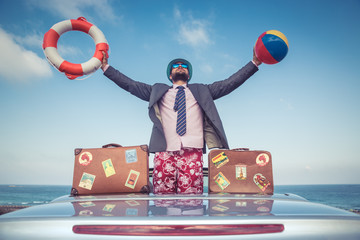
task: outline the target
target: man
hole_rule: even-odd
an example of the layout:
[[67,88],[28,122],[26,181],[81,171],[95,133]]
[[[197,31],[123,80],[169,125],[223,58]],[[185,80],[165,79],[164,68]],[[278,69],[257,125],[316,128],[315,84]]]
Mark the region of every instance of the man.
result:
[[213,101],[228,94],[241,85],[258,70],[258,67],[261,63],[254,54],[251,62],[227,79],[209,84],[189,84],[192,74],[192,66],[186,59],[175,59],[169,63],[167,70],[168,79],[172,82],[172,86],[161,83],[151,85],[132,80],[109,65],[104,51],[102,68],[105,75],[120,87],[141,99],[149,102],[149,117],[153,123],[153,127],[148,151],[155,153],[153,179],[154,193],[190,193],[199,194],[203,193],[203,162],[202,155],[206,148],[229,148],[221,120]]

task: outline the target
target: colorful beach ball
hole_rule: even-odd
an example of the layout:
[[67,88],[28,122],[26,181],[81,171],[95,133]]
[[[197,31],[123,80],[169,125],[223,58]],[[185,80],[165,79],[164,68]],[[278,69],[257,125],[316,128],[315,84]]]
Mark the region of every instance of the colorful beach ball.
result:
[[275,30],[270,30],[261,34],[257,40],[255,46],[255,53],[258,59],[264,63],[269,64],[275,64],[279,62],[284,59],[284,58],[287,54],[289,46],[288,41],[285,35],[279,31]]

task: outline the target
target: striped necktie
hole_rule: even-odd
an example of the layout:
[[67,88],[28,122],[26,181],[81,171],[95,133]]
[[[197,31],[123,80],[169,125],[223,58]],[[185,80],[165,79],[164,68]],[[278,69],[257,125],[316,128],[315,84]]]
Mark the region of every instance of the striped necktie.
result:
[[183,136],[186,132],[186,103],[184,87],[182,86],[178,86],[177,88],[178,90],[175,101],[174,110],[177,111],[177,121],[176,132],[181,136]]

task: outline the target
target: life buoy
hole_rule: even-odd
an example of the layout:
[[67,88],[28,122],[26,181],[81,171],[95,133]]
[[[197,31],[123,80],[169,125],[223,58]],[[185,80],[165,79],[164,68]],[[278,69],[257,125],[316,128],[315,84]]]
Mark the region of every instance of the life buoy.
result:
[[[83,17],[79,17],[78,19],[65,20],[56,24],[51,27],[49,31],[45,33],[43,41],[43,48],[45,55],[50,63],[57,69],[61,72],[64,72],[68,78],[72,80],[78,77],[92,73],[99,69],[102,63],[103,56],[102,51],[105,51],[108,58],[109,46],[105,37],[101,30],[94,25],[90,23]],[[92,58],[86,62],[79,64],[70,63],[62,58],[59,54],[57,50],[57,44],[58,40],[62,34],[69,31],[81,31],[90,35],[93,39],[95,43],[96,47],[95,52]]]

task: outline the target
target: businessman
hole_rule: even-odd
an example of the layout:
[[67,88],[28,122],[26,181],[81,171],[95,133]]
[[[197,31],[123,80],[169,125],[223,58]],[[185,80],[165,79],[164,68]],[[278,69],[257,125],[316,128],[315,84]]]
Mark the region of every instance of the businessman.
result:
[[192,64],[188,61],[179,57],[169,62],[167,69],[167,76],[171,84],[157,83],[150,85],[142,82],[134,81],[108,64],[108,59],[103,51],[103,62],[101,67],[105,75],[124,90],[143,100],[148,102],[149,117],[153,123],[149,146],[149,151],[155,154],[154,160],[153,185],[155,194],[183,193],[190,194],[203,194],[203,154],[208,146],[209,149],[216,148],[228,149],[229,147],[223,126],[214,101],[230,93],[240,86],[257,71],[261,62],[253,53],[253,59],[242,68],[227,79],[209,84],[189,83],[192,77]]

